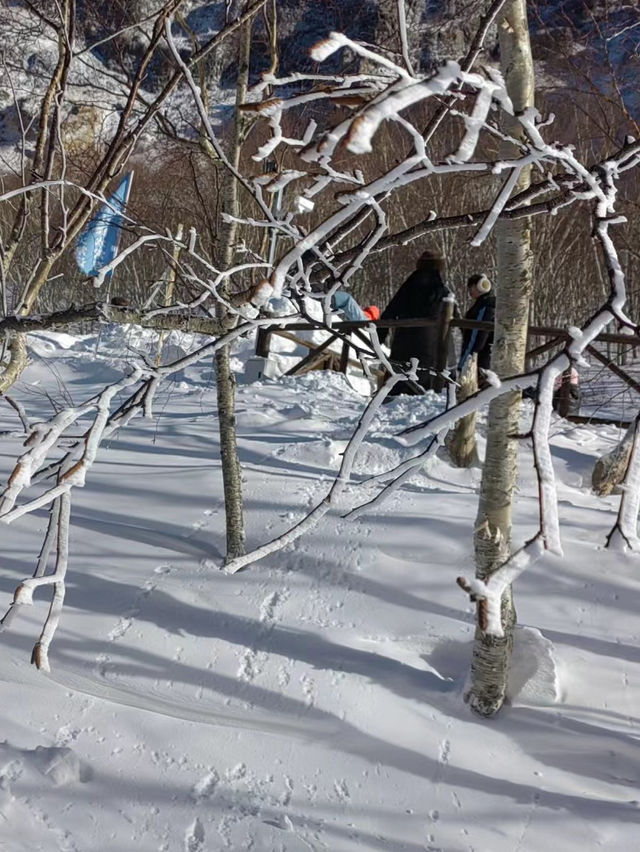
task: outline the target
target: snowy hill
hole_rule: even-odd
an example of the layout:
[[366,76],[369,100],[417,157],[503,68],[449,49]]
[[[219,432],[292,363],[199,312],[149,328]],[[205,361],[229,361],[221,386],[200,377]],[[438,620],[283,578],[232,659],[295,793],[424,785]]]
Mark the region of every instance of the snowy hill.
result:
[[[589,490],[592,461],[618,439],[618,429],[554,423],[553,454],[559,481],[565,558],[546,557],[518,581],[515,591],[519,620],[509,705],[490,723],[473,717],[462,701],[475,616],[455,583],[456,574],[472,571],[472,529],[480,472],[455,470],[442,458],[403,487],[384,509],[351,523],[333,515],[294,547],[231,577],[220,570],[224,529],[214,393],[208,364],[183,374],[159,400],[153,421],[137,420],[111,440],[74,503],[66,607],[50,653],[52,673],[37,672],[28,661],[48,606],[43,592],[0,638],[2,689],[0,760],[0,850],[86,852],[256,850],[533,852],[552,846],[570,852],[601,848],[622,852],[637,848],[639,762],[637,756],[640,656],[637,618],[638,558],[600,549],[613,520],[618,498],[595,499]],[[286,529],[322,497],[365,400],[335,373],[240,386],[238,414],[250,546]],[[13,393],[31,413],[42,408],[44,388],[55,374],[61,393],[78,401],[122,369],[123,337],[105,332],[97,349],[95,339],[46,334],[32,338],[32,363]],[[441,404],[433,398],[396,400],[382,411],[355,467],[358,478],[396,462],[404,450],[389,436]],[[19,581],[32,572],[46,515],[3,526],[0,568],[0,609],[5,610]],[[537,494],[530,457],[524,450],[514,536],[520,542],[536,527]],[[14,410],[0,406],[2,480],[20,447]],[[125,339],[134,350],[151,343],[133,333]]]
[[[538,68],[539,91],[568,87],[572,91],[613,93],[610,72],[615,69],[620,95],[634,115],[638,108],[635,81],[637,74],[637,48],[634,38],[637,12],[627,3],[577,3],[572,0],[542,0],[530,8],[530,25]],[[77,3],[74,52],[64,106],[64,141],[72,155],[89,152],[111,136],[126,98],[131,73],[142,55],[149,27],[148,21],[157,4],[139,0],[125,4]],[[38,109],[58,59],[57,32],[20,0],[9,0],[0,17],[0,38],[5,46],[0,89],[0,174],[19,171],[23,130],[26,138],[25,153],[31,154]],[[329,3],[324,0],[278,0],[278,57],[280,74],[318,70],[308,54],[311,47],[334,29],[397,54],[399,46],[395,4],[363,0]],[[410,16],[409,45],[416,65],[425,70],[444,59],[463,56],[476,24],[477,15],[470,14],[467,0],[449,0],[445,3],[405,4]],[[229,119],[237,68],[234,39],[228,39],[207,61],[208,95],[215,120],[222,125]],[[175,36],[186,53],[192,50],[191,36],[201,44],[224,27],[226,4],[216,0],[194,0],[183,7],[189,37],[181,24],[174,24]],[[264,18],[257,16],[252,27],[251,78],[254,83],[271,64]],[[162,89],[174,60],[161,51],[144,74],[143,100]],[[168,101],[166,116],[179,133],[191,135],[191,120],[185,118],[185,98],[177,94]],[[323,63],[323,74],[353,68],[355,58],[348,51]],[[487,36],[482,62],[496,62],[499,53],[495,27]],[[560,61],[568,40],[575,62]],[[160,148],[167,142],[156,136],[153,144]],[[49,17],[57,20],[53,5]]]

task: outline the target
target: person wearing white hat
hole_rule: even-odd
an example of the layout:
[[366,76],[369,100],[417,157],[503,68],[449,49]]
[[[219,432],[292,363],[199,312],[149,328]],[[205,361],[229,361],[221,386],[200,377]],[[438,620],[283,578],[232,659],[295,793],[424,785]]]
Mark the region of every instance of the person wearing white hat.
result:
[[[495,316],[495,298],[492,293],[492,283],[484,273],[471,275],[467,282],[467,289],[470,297],[474,300],[463,318],[467,319],[493,323]],[[491,349],[493,342],[493,331],[487,331],[479,329],[463,329],[462,352],[458,368],[462,370],[467,360],[473,353],[477,353],[477,366],[482,369],[490,369]]]

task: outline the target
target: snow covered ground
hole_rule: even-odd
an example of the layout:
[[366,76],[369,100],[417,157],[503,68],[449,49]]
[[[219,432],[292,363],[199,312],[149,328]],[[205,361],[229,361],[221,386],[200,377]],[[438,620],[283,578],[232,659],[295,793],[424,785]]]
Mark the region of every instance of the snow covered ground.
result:
[[[64,616],[50,652],[51,674],[36,671],[28,661],[49,603],[43,590],[0,639],[0,851],[211,852],[215,850],[521,852],[638,849],[640,646],[638,557],[604,551],[601,544],[613,523],[617,498],[595,499],[588,488],[593,460],[619,438],[618,429],[554,423],[553,450],[558,476],[566,558],[546,557],[520,579],[515,590],[519,619],[510,703],[497,718],[484,722],[470,714],[462,699],[474,627],[471,606],[454,582],[458,573],[472,574],[472,532],[480,470],[458,471],[439,458],[377,512],[351,523],[333,515],[297,545],[231,577],[220,571],[224,524],[210,363],[183,374],[159,397],[154,421],[136,420],[104,448],[85,488],[74,496],[71,563]],[[323,496],[365,400],[337,373],[313,373],[300,378],[240,386],[238,396],[240,446],[245,478],[248,544],[254,547],[287,528]],[[33,362],[15,393],[33,414],[48,404],[44,391],[78,400],[119,373],[117,334],[104,333],[96,357],[94,340],[42,334],[33,339]],[[406,451],[387,434],[424,418],[436,400],[399,399],[384,408],[355,468],[358,477],[387,468]],[[44,512],[0,529],[0,610],[7,606],[19,581],[33,570],[46,517]],[[537,497],[530,456],[525,448],[515,522],[516,543],[534,531]],[[5,436],[0,443],[0,475],[4,481],[21,442]],[[18,428],[15,413],[4,403],[0,408],[0,431]]]

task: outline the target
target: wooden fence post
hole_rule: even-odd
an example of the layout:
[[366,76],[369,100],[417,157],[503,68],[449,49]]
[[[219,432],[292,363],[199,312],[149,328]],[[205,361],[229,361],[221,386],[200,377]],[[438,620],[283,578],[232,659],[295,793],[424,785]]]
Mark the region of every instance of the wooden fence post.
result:
[[451,328],[450,324],[453,318],[454,308],[454,304],[453,300],[446,299],[441,304],[436,327],[436,362],[435,367],[437,375],[434,381],[434,390],[439,393],[444,388],[446,381],[442,374],[449,365],[449,351]]
[[346,375],[348,370],[349,360],[349,342],[346,338],[343,341],[340,359],[339,370],[342,373]]
[[570,367],[562,373],[561,384],[559,395],[559,401],[558,412],[561,417],[565,418],[569,415],[570,401],[571,369]]
[[256,355],[260,357],[268,358],[270,351],[270,343],[272,332],[268,329],[259,328],[257,333],[256,348]]

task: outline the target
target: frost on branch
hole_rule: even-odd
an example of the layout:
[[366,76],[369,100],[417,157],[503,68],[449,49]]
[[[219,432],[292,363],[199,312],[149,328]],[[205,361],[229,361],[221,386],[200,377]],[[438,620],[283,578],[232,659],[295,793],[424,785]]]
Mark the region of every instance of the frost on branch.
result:
[[319,42],[311,48],[310,53],[311,58],[317,62],[323,62],[330,56],[339,49],[349,43],[349,39],[337,32],[332,32],[327,38]]
[[478,603],[478,626],[485,634],[500,638],[504,636],[501,614],[502,597],[507,588],[519,577],[521,573],[544,554],[545,548],[541,536],[537,536],[515,553],[496,571],[486,580],[481,580],[474,577],[469,580],[464,577],[458,577],[456,581],[461,588],[469,595],[470,600]]

